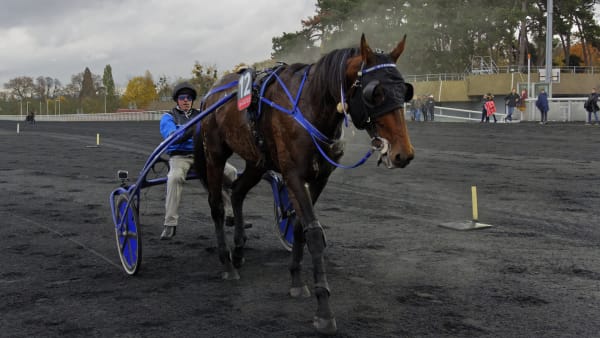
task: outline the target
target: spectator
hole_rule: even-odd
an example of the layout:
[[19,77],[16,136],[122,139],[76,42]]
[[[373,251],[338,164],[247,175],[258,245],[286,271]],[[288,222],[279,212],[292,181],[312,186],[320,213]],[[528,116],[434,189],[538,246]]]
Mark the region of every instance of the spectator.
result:
[[526,89],[523,89],[521,92],[520,98],[519,111],[520,109],[521,113],[524,113],[526,109],[526,101],[528,97],[528,93]]
[[434,121],[434,114],[435,102],[434,97],[433,95],[429,95],[428,99],[427,97],[424,103],[424,112],[423,112],[425,116],[429,115],[430,120],[433,121]]
[[512,116],[514,112],[515,108],[520,102],[520,96],[516,93],[516,89],[514,88],[513,87],[511,93],[506,96],[505,99],[506,104],[507,108],[507,114],[504,120],[506,122],[512,122]]
[[592,123],[591,118],[592,113],[594,114],[595,118],[595,124],[598,124],[599,122],[597,113],[600,109],[598,105],[598,93],[596,92],[596,88],[592,88],[592,91],[584,105],[584,107],[588,113],[588,117],[587,120],[586,125],[590,125]]
[[494,96],[490,93],[489,93],[484,97],[485,99],[484,107],[486,118],[486,123],[489,123],[489,119],[491,115],[494,119],[494,123],[498,122],[495,116],[496,108],[494,100]]
[[418,106],[420,110],[423,114],[423,120],[425,123],[428,119],[428,118],[425,105],[426,97],[425,95],[421,95],[418,99]]
[[487,94],[485,94],[482,99],[483,103],[482,104],[482,111],[480,123],[482,123],[486,121],[487,113],[486,109],[485,104],[487,101]]
[[413,120],[418,121],[420,121],[420,118],[422,106],[421,100],[419,96],[415,96],[415,97],[412,101],[412,108],[413,116]]
[[547,94],[543,88],[542,88],[539,93],[536,102],[536,106],[540,111],[541,118],[540,119],[540,124],[544,124],[543,125],[547,124],[547,114],[549,110],[549,106],[548,101]]

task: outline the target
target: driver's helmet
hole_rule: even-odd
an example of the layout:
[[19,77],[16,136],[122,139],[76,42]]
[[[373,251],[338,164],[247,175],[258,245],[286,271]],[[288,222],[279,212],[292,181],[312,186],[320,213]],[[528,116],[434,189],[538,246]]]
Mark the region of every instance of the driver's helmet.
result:
[[191,95],[193,100],[195,100],[197,96],[197,93],[195,89],[190,83],[186,82],[182,82],[175,87],[173,91],[172,98],[176,103],[177,101],[177,97],[181,94],[186,94]]

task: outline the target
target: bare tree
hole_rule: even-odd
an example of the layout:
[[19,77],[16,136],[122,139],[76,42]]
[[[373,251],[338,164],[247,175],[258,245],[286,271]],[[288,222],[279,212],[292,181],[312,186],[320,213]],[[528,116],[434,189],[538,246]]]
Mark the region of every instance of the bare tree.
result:
[[33,78],[26,76],[22,76],[20,77],[14,78],[10,80],[4,84],[4,88],[10,90],[13,96],[19,100],[23,100],[27,98],[31,98],[34,92],[35,88]]

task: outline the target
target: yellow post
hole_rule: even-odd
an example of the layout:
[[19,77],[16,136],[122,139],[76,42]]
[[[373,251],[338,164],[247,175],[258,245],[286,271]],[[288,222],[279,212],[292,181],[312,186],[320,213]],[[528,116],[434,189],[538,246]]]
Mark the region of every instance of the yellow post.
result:
[[98,133],[97,132],[96,145],[100,145],[100,134]]
[[477,197],[477,193],[476,186],[472,186],[472,205],[473,221],[476,222],[478,221],[478,216]]

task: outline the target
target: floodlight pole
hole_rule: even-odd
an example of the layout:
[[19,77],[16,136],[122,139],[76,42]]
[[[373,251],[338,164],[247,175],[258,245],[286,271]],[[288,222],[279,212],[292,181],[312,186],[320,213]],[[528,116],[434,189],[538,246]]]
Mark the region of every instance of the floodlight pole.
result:
[[548,85],[548,97],[551,98],[552,96],[552,35],[553,29],[552,25],[553,21],[552,22],[553,14],[553,0],[547,0],[547,21],[546,44],[546,81]]

